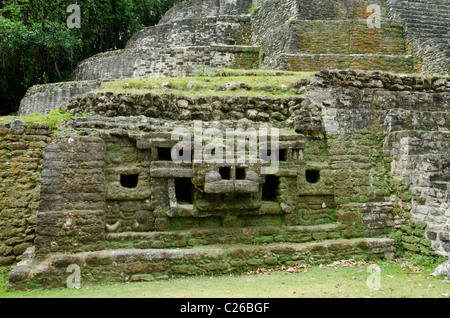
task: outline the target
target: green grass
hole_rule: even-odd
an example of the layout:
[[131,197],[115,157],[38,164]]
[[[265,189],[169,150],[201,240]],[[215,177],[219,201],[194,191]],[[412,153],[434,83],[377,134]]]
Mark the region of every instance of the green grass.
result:
[[[313,77],[316,72],[288,72],[264,70],[213,70],[202,75],[191,77],[153,78],[132,79],[112,81],[103,83],[101,88],[95,91],[99,92],[130,93],[140,94],[150,92],[160,94],[169,92],[177,95],[180,94],[188,97],[209,96],[227,96],[242,95],[247,96],[266,95],[278,97],[294,94],[287,89],[280,86],[284,85],[289,86],[302,79],[309,79]],[[241,82],[246,84],[252,89],[248,90],[237,89],[236,91],[224,91],[219,88],[230,82],[241,83]],[[167,82],[171,84],[170,92],[160,85]],[[266,91],[267,85],[273,85],[273,91]],[[187,88],[189,82],[197,84],[191,88]]]
[[13,120],[18,117],[12,116],[0,116],[0,126],[5,124]]
[[5,292],[4,288],[8,267],[0,268],[0,298],[147,298],[299,298],[431,298],[449,298],[450,283],[444,282],[442,277],[429,276],[434,267],[421,265],[417,266],[405,261],[385,261],[376,263],[380,268],[380,288],[376,290],[368,287],[367,282],[372,273],[368,271],[368,263],[359,262],[351,266],[319,266],[286,268],[273,271],[266,271],[262,270],[257,273],[248,273],[240,275],[218,276],[200,276],[180,278],[152,282],[115,284],[109,285],[83,286],[79,289],[67,289]]
[[13,120],[18,119],[23,121],[28,124],[33,123],[42,123],[46,124],[53,129],[58,129],[59,125],[63,123],[67,120],[73,118],[73,115],[59,110],[55,110],[45,115],[38,112],[31,114],[27,116],[4,116],[0,117],[0,125],[3,125]]

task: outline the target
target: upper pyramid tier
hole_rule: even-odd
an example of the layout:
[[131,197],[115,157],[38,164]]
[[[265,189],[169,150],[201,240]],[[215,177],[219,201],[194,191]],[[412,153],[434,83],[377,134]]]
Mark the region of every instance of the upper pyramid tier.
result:
[[251,33],[250,12],[252,4],[252,0],[186,0],[172,8],[158,25],[141,30],[130,40],[125,49],[99,54],[82,62],[73,74],[73,80],[105,80],[142,77],[184,76],[193,75],[204,67],[219,68],[223,67],[252,68],[257,67],[259,48],[251,45]]
[[[445,3],[450,0],[248,0],[184,0],[170,10],[158,25],[149,27],[135,34],[124,49],[98,54],[80,63],[72,75],[72,81],[89,81],[91,82],[42,85],[31,88],[21,103],[19,114],[27,114],[37,111],[46,113],[59,108],[73,97],[95,89],[102,81],[131,78],[192,76],[208,73],[208,69],[223,68],[239,68],[252,69],[261,67],[279,70],[298,71],[319,71],[325,69],[355,69],[371,71],[377,70],[400,73],[448,74],[450,70],[450,12]],[[371,28],[368,24],[374,6],[379,9],[380,27]]]
[[[425,9],[425,0],[334,0],[186,0],[173,7],[157,25],[140,30],[128,43],[125,49],[99,54],[82,62],[73,73],[73,80],[105,80],[148,77],[191,76],[206,68],[254,68],[262,66],[274,69],[297,71],[316,71],[324,69],[352,69],[389,71],[401,73],[428,72],[448,73],[449,46],[448,41],[449,27],[448,10],[443,9],[442,0],[432,0],[426,4],[430,9]],[[380,20],[376,27],[368,25],[371,18]]]
[[[406,73],[414,72],[414,60],[408,50],[402,26],[389,18],[385,2],[378,0],[338,0],[334,1],[324,0],[304,0],[298,1],[273,0],[265,3],[252,19],[253,31],[253,42],[260,44],[265,54],[263,65],[273,68],[295,71],[314,71],[324,69],[348,69],[379,70]],[[378,19],[380,23],[375,28],[367,22]]]

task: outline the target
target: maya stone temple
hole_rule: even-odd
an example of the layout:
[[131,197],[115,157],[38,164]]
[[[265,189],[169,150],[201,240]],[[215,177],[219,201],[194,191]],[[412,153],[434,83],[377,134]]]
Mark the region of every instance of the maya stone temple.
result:
[[[9,276],[9,289],[27,289],[65,287],[70,264],[80,268],[83,284],[151,280],[166,277],[212,273],[234,273],[259,267],[326,262],[354,257],[366,259],[388,258],[411,254],[432,254],[447,259],[450,252],[450,77],[450,8],[448,0],[186,0],[173,7],[157,25],[138,31],[124,49],[99,54],[79,64],[70,82],[32,86],[20,104],[20,116],[61,110],[74,114],[57,133],[48,125],[16,120],[0,127],[0,264],[15,265]],[[375,13],[379,26],[369,24]]]

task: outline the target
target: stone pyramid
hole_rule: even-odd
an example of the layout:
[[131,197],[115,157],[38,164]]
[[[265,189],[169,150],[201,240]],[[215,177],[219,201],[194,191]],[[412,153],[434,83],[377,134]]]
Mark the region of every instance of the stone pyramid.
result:
[[[295,71],[318,71],[324,69],[346,69],[377,70],[404,73],[411,73],[423,71],[449,73],[449,20],[445,5],[438,0],[434,1],[432,9],[428,10],[426,1],[374,1],[358,0],[320,1],[306,0],[302,1],[212,0],[185,0],[170,10],[158,25],[147,28],[139,32],[130,40],[125,49],[102,53],[82,62],[73,73],[72,82],[33,86],[22,101],[19,114],[24,115],[37,111],[43,113],[59,108],[73,97],[98,88],[102,81],[117,79],[158,77],[193,76],[221,68],[253,69],[260,68]],[[380,10],[380,28],[370,28],[367,23],[371,13],[369,5],[377,5]]]

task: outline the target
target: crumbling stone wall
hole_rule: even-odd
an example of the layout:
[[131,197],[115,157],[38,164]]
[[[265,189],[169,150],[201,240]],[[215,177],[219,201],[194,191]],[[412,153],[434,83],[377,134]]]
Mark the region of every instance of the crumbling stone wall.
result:
[[193,98],[171,94],[134,94],[92,93],[81,97],[73,99],[67,106],[67,110],[73,114],[92,113],[112,118],[119,116],[145,116],[149,118],[176,120],[235,120],[246,119],[258,122],[276,122],[281,123],[291,117],[293,108],[300,106],[304,98],[300,96],[290,96],[285,98],[265,96],[225,96],[201,97]]
[[206,17],[197,17],[190,19],[184,19],[174,23],[159,24],[151,28],[144,29],[133,36],[127,44],[127,49],[150,47],[164,48],[177,46],[181,47],[190,46],[207,46],[224,44],[233,45],[251,45],[250,38],[251,33],[250,16],[208,16]]
[[[449,231],[450,227],[449,210],[449,190],[450,182],[449,157],[448,150],[450,146],[450,135],[448,131],[416,131],[403,131],[390,134],[386,142],[386,153],[391,156],[392,174],[408,186],[412,196],[411,209],[409,214],[412,225],[418,228],[422,225],[427,225],[418,231],[422,236],[430,241],[433,249],[443,256],[447,256],[450,251]],[[410,234],[415,238],[404,241],[404,248],[413,253],[423,252],[422,241],[414,236],[418,236],[411,232]]]
[[[349,202],[357,203],[363,221],[374,234],[381,229],[398,229],[411,238],[402,239],[407,250],[425,252],[424,237],[438,254],[445,256],[449,251],[447,238],[449,214],[448,199],[448,137],[449,85],[448,78],[418,78],[409,76],[391,77],[387,74],[373,74],[367,77],[365,73],[353,72],[332,72],[324,71],[312,80],[313,85],[331,85],[332,88],[310,92],[308,96],[312,99],[309,103],[319,103],[327,132],[330,153],[334,152],[333,144],[342,145],[343,139],[350,142],[333,157],[332,167],[340,167],[339,161],[343,160],[342,168],[348,171],[338,171],[341,182],[334,181],[338,187],[342,187],[343,193],[336,189],[337,204],[342,200],[346,203],[345,208],[349,207]],[[348,175],[359,171],[355,169],[347,170],[356,162],[355,167],[361,166],[364,178],[353,181]],[[410,221],[418,229],[416,233],[407,227]],[[424,234],[420,240],[419,233]],[[344,193],[350,194],[347,198]]]
[[[214,45],[203,47],[197,47],[193,46],[162,49],[154,49],[150,48],[130,50],[126,49],[99,54],[80,63],[72,76],[72,80],[76,81],[85,80],[108,80],[130,78],[157,77],[177,77],[194,76],[198,75],[202,68],[206,67],[215,68],[257,68],[258,64],[258,54],[259,50],[255,47],[242,46]],[[243,58],[244,63],[240,62]]]
[[[281,98],[233,97],[218,99],[175,97],[153,94],[120,95],[111,93],[91,94],[72,100],[73,113],[88,111],[96,115],[68,121],[64,133],[47,146],[46,150],[34,248],[25,255],[34,255],[15,269],[10,276],[11,285],[18,288],[37,284],[41,286],[61,286],[64,266],[79,261],[84,270],[101,281],[106,273],[113,273],[121,280],[140,280],[139,275],[171,275],[210,271],[242,270],[257,265],[279,264],[307,258],[311,261],[354,255],[383,255],[391,258],[396,251],[394,240],[386,237],[404,233],[397,246],[412,250],[446,252],[448,248],[448,153],[448,140],[449,78],[408,76],[350,71],[322,71],[310,80],[303,96]],[[261,176],[258,164],[231,168],[223,175],[216,163],[176,164],[163,153],[175,145],[170,133],[177,127],[192,127],[192,118],[202,119],[204,128],[219,128],[279,127],[285,133],[279,136],[283,153],[279,171],[275,175]],[[213,118],[211,110],[229,114],[234,111],[244,116]],[[202,114],[184,121],[178,108]],[[247,117],[251,108],[263,113],[272,111],[268,117]],[[227,245],[211,257],[211,244]],[[275,184],[269,196],[264,196],[264,184]],[[252,251],[243,255],[238,248],[243,244]],[[284,120],[275,119],[275,111],[287,114]],[[179,182],[182,189],[192,196],[180,196]],[[39,265],[44,259],[49,266],[43,268]],[[156,115],[146,114],[146,110],[158,111]],[[238,178],[238,167],[246,172]],[[141,115],[126,113],[127,108]],[[418,244],[418,233],[425,235]],[[57,281],[50,282],[49,275],[53,275]],[[424,240],[432,240],[427,248]]]
[[176,21],[193,18],[200,17],[231,15],[244,15],[248,14],[253,2],[252,0],[185,0],[176,5],[166,13],[166,15],[162,18],[161,23],[166,23],[172,21]]
[[20,121],[14,121],[6,125],[0,126],[0,235],[0,265],[8,265],[21,260],[22,254],[27,248],[33,246],[37,219],[37,212],[40,199],[41,177],[44,149],[52,141],[53,131],[45,124],[26,124]]

